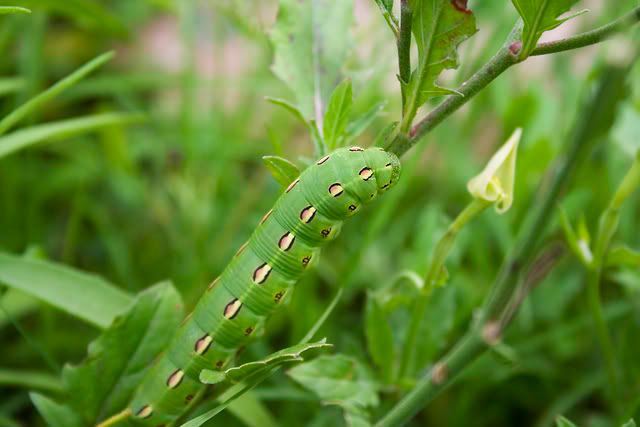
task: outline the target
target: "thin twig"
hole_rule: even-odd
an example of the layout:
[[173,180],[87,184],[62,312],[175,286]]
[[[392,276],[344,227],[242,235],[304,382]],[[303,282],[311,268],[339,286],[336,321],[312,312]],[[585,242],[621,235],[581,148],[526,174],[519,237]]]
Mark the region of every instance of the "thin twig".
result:
[[399,66],[399,73],[398,75],[401,82],[402,107],[404,115],[404,112],[406,100],[405,85],[409,82],[411,70],[411,60],[410,55],[412,23],[412,12],[408,0],[401,0],[401,11],[400,32],[397,41],[397,46]]
[[[425,117],[412,127],[408,138],[397,138],[389,145],[388,150],[401,156],[441,122],[469,101],[481,90],[489,84],[510,67],[518,62],[519,46],[514,41],[519,31],[518,23],[514,28],[508,40],[492,59],[479,70],[469,79],[455,90],[462,95],[453,95],[449,96]],[[640,7],[637,7],[630,12],[610,23],[590,31],[571,37],[538,45],[530,55],[541,55],[575,49],[598,43],[614,35],[622,32],[640,21]]]
[[585,156],[594,138],[598,133],[596,118],[603,112],[615,108],[620,88],[623,84],[630,67],[622,69],[610,67],[603,75],[599,89],[590,100],[568,140],[568,146],[564,156],[552,170],[554,174],[548,190],[543,193],[540,200],[534,200],[535,209],[529,214],[510,254],[504,262],[478,319],[459,342],[437,363],[427,375],[420,379],[409,393],[377,423],[376,427],[397,427],[407,422],[438,394],[452,383],[464,369],[468,366],[492,344],[498,341],[505,326],[500,324],[504,311],[508,308],[519,283],[522,272],[532,259],[534,250],[544,233],[561,190],[566,184],[571,173]]

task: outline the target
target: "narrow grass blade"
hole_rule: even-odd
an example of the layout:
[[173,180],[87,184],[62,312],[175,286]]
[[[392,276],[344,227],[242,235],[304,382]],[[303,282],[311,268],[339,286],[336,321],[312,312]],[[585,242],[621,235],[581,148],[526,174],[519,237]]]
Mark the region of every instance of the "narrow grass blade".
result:
[[34,126],[20,130],[0,138],[0,158],[22,149],[39,143],[68,137],[80,134],[111,125],[119,125],[137,123],[143,121],[144,115],[136,113],[102,113],[84,117],[64,120]]
[[44,104],[52,99],[65,90],[72,86],[90,73],[104,64],[114,57],[114,52],[107,52],[90,61],[43,92],[37,95],[16,109],[0,121],[0,135],[6,133],[10,128]]

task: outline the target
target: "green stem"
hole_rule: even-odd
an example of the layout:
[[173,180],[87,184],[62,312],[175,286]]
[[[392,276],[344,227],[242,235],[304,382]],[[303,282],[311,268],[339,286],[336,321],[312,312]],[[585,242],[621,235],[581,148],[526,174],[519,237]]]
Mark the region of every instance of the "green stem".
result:
[[588,303],[595,326],[598,340],[605,361],[609,384],[611,402],[615,405],[619,401],[618,384],[618,372],[613,342],[603,312],[600,291],[600,286],[605,259],[613,236],[618,226],[620,209],[625,200],[640,186],[640,152],[636,157],[630,169],[625,176],[601,217],[595,243],[593,260],[587,274],[587,295]]
[[612,36],[625,30],[629,27],[640,21],[640,5],[628,13],[610,23],[590,31],[567,38],[544,43],[539,43],[535,49],[531,52],[530,56],[534,56],[543,55],[576,49],[598,43]]
[[551,208],[558,198],[560,191],[565,185],[571,173],[584,157],[594,138],[598,133],[596,118],[604,111],[615,109],[619,100],[618,93],[624,82],[630,66],[622,69],[611,67],[604,73],[598,89],[578,119],[568,143],[565,156],[560,162],[560,167],[551,169],[557,171],[540,200],[532,201],[538,208],[531,211],[527,218],[510,255],[504,262],[488,297],[483,306],[482,314],[478,322],[474,322],[465,335],[444,358],[433,367],[429,374],[418,380],[415,387],[377,423],[375,427],[398,427],[407,422],[441,391],[453,382],[462,371],[487,349],[494,339],[498,338],[507,325],[498,323],[502,313],[507,309],[519,282],[522,271],[531,260],[536,246],[544,233],[553,212]]
[[488,207],[491,206],[489,202],[479,199],[473,199],[449,226],[447,230],[435,246],[433,254],[424,282],[424,287],[420,295],[414,304],[411,317],[410,324],[404,343],[404,347],[402,353],[402,358],[398,373],[398,378],[402,380],[406,375],[412,375],[413,371],[417,342],[433,288],[437,286],[437,283],[443,269],[444,263],[452,247],[459,232],[463,226],[471,221]]
[[[455,90],[463,95],[452,95],[448,97],[410,129],[409,138],[400,138],[399,134],[388,147],[389,151],[401,156],[447,117],[452,114],[469,101],[481,90],[489,84],[510,67],[519,61],[517,56],[518,52],[513,50],[517,45],[511,45],[520,29],[516,24],[507,42],[496,54],[496,55],[469,79]],[[532,51],[531,56],[560,52],[579,48],[595,44],[624,31],[640,21],[640,7],[636,7],[630,12],[610,23],[590,31],[567,38],[545,43],[541,43]]]
[[409,82],[411,70],[411,60],[410,55],[412,23],[412,12],[408,0],[401,0],[401,11],[400,32],[397,41],[397,46],[399,66],[399,76],[401,83],[402,107],[404,114],[404,110],[406,101],[405,85]]

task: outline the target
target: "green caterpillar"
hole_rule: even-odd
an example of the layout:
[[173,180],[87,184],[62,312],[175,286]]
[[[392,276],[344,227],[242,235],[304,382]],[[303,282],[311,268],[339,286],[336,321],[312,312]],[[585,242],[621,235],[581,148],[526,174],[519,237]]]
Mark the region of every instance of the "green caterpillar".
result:
[[197,392],[205,386],[197,380],[202,369],[224,369],[232,359],[238,348],[244,345],[270,314],[280,306],[285,296],[294,286],[309,265],[318,257],[321,246],[338,236],[343,220],[358,212],[362,205],[371,201],[396,183],[400,172],[400,163],[395,155],[378,148],[340,148],[317,161],[292,182],[277,201],[273,209],[264,216],[248,242],[243,245],[223,272],[208,288],[191,314],[185,320],[166,351],[159,358],[143,379],[129,406],[134,418],[142,425],[163,426],[176,420],[184,411]]

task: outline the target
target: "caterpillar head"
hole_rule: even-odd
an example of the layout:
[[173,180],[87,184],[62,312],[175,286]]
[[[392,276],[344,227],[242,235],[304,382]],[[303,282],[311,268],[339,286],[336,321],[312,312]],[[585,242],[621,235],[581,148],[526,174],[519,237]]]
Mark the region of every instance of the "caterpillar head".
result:
[[367,150],[367,156],[374,167],[376,181],[379,193],[385,192],[396,184],[400,176],[400,162],[397,156],[380,148],[374,148]]

